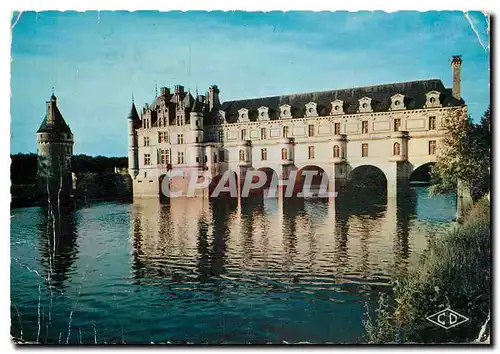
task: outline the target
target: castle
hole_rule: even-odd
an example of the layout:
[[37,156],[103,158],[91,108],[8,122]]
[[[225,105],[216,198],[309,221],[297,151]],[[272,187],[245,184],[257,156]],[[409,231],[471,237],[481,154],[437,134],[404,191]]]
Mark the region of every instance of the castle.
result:
[[50,99],[46,104],[46,115],[41,124],[37,132],[37,152],[38,156],[37,183],[38,194],[42,201],[44,201],[54,204],[66,204],[70,199],[73,184],[71,170],[71,160],[73,152],[74,137],[70,128],[65,121],[57,106],[57,99],[53,92]]
[[292,170],[300,171],[313,167],[327,174],[330,189],[338,188],[349,180],[354,170],[369,165],[381,169],[387,180],[388,191],[395,193],[398,186],[408,184],[411,173],[421,166],[434,162],[439,144],[445,133],[441,123],[448,110],[464,105],[460,90],[461,56],[454,56],[451,61],[453,83],[451,88],[446,88],[440,79],[433,79],[355,88],[220,102],[218,86],[211,86],[206,94],[194,97],[180,85],[176,85],[172,92],[164,86],[151,104],[145,104],[139,114],[133,102],[128,119],[129,172],[133,180],[133,197],[161,197],[161,185],[168,171],[183,170],[186,176],[183,180],[169,181],[178,189],[186,188],[186,180],[207,173],[213,178],[232,170],[240,183],[249,170],[266,170],[285,180]]

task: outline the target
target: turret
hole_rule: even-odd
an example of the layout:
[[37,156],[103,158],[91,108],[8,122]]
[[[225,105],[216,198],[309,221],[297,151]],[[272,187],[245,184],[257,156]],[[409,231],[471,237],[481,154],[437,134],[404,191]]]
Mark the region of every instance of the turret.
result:
[[203,122],[204,100],[204,96],[199,94],[194,101],[191,107],[190,114],[190,126],[192,131],[191,136],[192,134],[192,143],[199,143],[203,142]]
[[71,160],[73,152],[73,135],[57,106],[57,99],[53,92],[49,101],[46,102],[46,115],[37,133],[38,159],[37,179],[39,196],[41,197],[43,202],[51,201],[52,203],[63,204],[69,201],[71,194],[72,187],[71,166]]
[[128,156],[128,167],[129,173],[133,180],[137,176],[139,171],[138,166],[139,161],[138,156],[138,145],[137,132],[136,130],[139,125],[139,118],[134,102],[132,102],[132,106],[128,118],[128,145],[129,149]]

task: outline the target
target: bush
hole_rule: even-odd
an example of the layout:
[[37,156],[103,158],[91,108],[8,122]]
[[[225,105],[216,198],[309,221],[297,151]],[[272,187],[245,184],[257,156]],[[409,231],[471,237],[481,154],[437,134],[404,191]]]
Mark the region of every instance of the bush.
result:
[[[485,198],[474,205],[464,220],[464,224],[456,227],[447,234],[433,241],[421,257],[419,263],[406,274],[394,282],[392,303],[382,297],[373,321],[368,313],[365,324],[367,340],[372,343],[407,342],[429,343],[470,342],[475,340],[482,326],[488,318],[490,309],[491,265],[490,210],[489,201]],[[469,318],[468,322],[447,330],[428,321],[426,317],[447,308],[449,308]]]

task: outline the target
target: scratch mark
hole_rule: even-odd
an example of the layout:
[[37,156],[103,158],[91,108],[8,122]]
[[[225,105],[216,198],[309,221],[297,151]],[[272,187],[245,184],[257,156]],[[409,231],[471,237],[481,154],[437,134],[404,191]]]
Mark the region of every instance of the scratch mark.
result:
[[70,343],[69,342],[69,340],[71,333],[71,327],[73,311],[72,309],[69,316],[68,327],[68,334],[66,340],[66,344]]
[[20,10],[17,16],[15,21],[11,27],[12,31],[13,30],[15,26],[16,26],[20,19],[22,14],[22,10],[21,12]]
[[23,328],[20,314],[17,307],[14,302],[11,302],[13,306],[16,311],[18,318],[20,326],[20,339],[23,340]]
[[487,51],[489,50],[489,45],[488,47],[484,45],[483,41],[482,41],[478,31],[477,30],[474,25],[469,16],[468,12],[464,12],[464,15],[467,20],[469,23],[479,42],[479,43],[484,50]]
[[40,310],[41,292],[41,287],[39,282],[38,291],[39,289],[38,304],[38,326],[37,339],[36,341],[38,344],[39,340],[41,328],[40,315]]

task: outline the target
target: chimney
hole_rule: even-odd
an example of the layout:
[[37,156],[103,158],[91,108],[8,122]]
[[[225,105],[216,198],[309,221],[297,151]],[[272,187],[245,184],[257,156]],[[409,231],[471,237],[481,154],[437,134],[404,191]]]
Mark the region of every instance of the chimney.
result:
[[160,90],[161,96],[166,96],[170,94],[170,92],[168,88],[166,87],[161,87]]
[[208,99],[209,103],[209,110],[212,111],[212,110],[220,105],[219,98],[219,92],[220,92],[217,86],[218,85],[212,85],[209,89]]
[[461,98],[461,82],[460,73],[461,69],[462,59],[460,55],[455,55],[457,56],[453,56],[451,62],[453,79],[452,94],[452,96],[458,100],[462,99]]
[[175,94],[180,94],[184,93],[184,86],[180,85],[175,85]]

